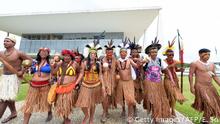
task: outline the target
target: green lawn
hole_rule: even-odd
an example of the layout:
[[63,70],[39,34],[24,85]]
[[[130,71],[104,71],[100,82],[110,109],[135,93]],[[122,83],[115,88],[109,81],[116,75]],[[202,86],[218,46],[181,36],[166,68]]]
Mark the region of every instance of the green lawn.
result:
[[29,84],[25,83],[27,84],[21,84],[20,89],[19,87],[19,92],[17,97],[17,101],[20,101],[25,99],[26,95],[28,90]]
[[[185,104],[180,105],[178,102],[176,105],[176,110],[183,114],[184,115],[190,118],[190,120],[197,124],[199,124],[200,121],[199,120],[202,116],[202,114],[197,112],[197,111],[192,108],[191,105],[193,103],[194,99],[194,95],[192,95],[189,89],[189,86],[188,77],[184,77],[184,85],[183,89],[184,95],[187,99],[187,101],[183,103]],[[24,100],[27,93],[28,88],[28,84],[21,84],[20,90],[17,98],[17,101]],[[217,86],[216,83],[213,82],[219,92],[220,94],[220,87]],[[218,122],[212,124],[220,124],[220,119]],[[217,120],[215,119],[214,119],[215,121]]]
[[[183,114],[184,115],[188,117],[189,117],[190,120],[197,124],[199,124],[200,121],[198,120],[202,118],[202,113],[197,112],[196,110],[191,107],[192,103],[194,102],[194,98],[195,98],[193,94],[191,94],[189,84],[188,77],[184,77],[184,82],[183,91],[184,95],[187,99],[187,101],[182,104],[182,105],[178,103],[176,105],[176,110]],[[220,88],[213,80],[213,83],[216,87],[219,92],[220,95]],[[219,119],[218,123],[214,123],[214,121],[218,121],[215,119],[213,120],[213,124],[220,124],[220,120]]]

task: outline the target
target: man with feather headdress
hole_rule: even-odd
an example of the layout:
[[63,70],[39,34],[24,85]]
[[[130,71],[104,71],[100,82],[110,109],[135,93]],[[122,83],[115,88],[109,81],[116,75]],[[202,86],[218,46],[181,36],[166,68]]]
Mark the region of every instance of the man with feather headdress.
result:
[[176,60],[174,60],[174,46],[173,46],[175,42],[175,37],[172,42],[168,41],[168,45],[163,54],[164,55],[168,57],[164,60],[168,65],[168,68],[170,71],[175,82],[175,84],[173,84],[170,78],[168,73],[165,73],[164,80],[164,85],[165,89],[169,102],[171,109],[172,112],[171,112],[174,117],[176,116],[175,111],[175,105],[176,101],[180,102],[181,104],[184,100],[185,102],[185,99],[183,95],[180,90],[178,80],[179,82],[176,72],[184,71],[184,69],[180,68],[177,67],[178,64],[180,64],[180,62]]
[[122,45],[118,47],[120,47],[120,57],[117,61],[117,66],[118,76],[117,76],[119,79],[117,87],[116,98],[116,102],[121,105],[124,106],[124,99],[128,107],[128,118],[132,118],[134,112],[133,107],[136,103],[135,96],[134,97],[135,88],[134,90],[134,85],[132,77],[132,71],[131,73],[132,66],[136,68],[138,68],[138,66],[137,64],[133,62],[133,60],[128,57],[127,54],[127,50],[129,46],[127,43],[127,38],[126,38]]
[[[141,67],[143,67],[141,66],[138,68],[134,69],[134,71],[136,75],[136,79],[134,79],[135,94],[135,98],[138,104],[141,104],[141,102],[143,98],[143,83],[142,85],[143,78],[142,74],[143,70]],[[131,55],[130,57],[133,61],[139,65],[142,65],[143,61],[140,56],[139,54],[141,50],[141,46],[139,45],[135,42],[135,37],[133,42],[130,41],[130,39],[128,39],[129,41],[129,47],[131,51]],[[134,108],[134,116],[137,117],[137,109],[135,105]]]
[[102,105],[103,105],[103,113],[102,117],[101,122],[105,122],[106,120],[106,115],[107,117],[109,107],[112,106],[114,108],[116,107],[115,98],[116,80],[116,59],[114,55],[114,51],[115,45],[114,47],[113,42],[112,39],[109,43],[108,41],[108,45],[103,46],[107,49],[105,50],[106,54],[105,57],[101,60],[103,73],[103,77],[105,88],[106,96],[104,97]]

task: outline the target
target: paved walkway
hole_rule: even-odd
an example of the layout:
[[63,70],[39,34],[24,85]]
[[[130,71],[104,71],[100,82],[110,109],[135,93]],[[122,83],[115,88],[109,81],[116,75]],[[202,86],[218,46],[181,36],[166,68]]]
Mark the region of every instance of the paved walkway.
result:
[[[53,118],[49,123],[45,123],[45,120],[47,116],[47,113],[35,113],[31,116],[30,123],[31,124],[62,124],[62,119],[57,118]],[[120,118],[121,109],[114,109],[116,110],[111,110],[109,111],[110,115],[110,117],[105,124],[126,124],[126,119]],[[148,114],[147,116],[145,109],[144,111],[141,105],[139,105],[138,108],[139,108],[138,113],[138,117],[134,119],[133,120],[134,124],[150,124],[150,118],[146,118],[150,116]],[[80,124],[81,123],[84,116],[81,110],[77,108],[76,108],[73,113],[71,117],[72,123],[76,124]],[[192,122],[190,121],[185,117],[181,114],[177,112],[177,118],[173,119],[176,120],[175,124],[192,124]],[[96,109],[94,124],[102,124],[100,121],[102,110],[102,109],[101,105],[98,105]],[[22,124],[23,120],[23,115],[21,111],[19,111],[18,112],[18,117],[11,121],[6,124]],[[23,102],[17,102],[16,105],[17,109],[20,110],[21,106],[22,106]],[[7,109],[2,118],[3,118],[7,117],[10,113],[8,109]],[[170,122],[166,123],[169,124],[170,124]]]

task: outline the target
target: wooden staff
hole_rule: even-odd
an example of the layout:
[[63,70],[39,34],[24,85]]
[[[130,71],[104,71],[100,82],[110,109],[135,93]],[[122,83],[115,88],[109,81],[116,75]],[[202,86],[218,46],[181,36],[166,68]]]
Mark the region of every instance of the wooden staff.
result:
[[[183,44],[184,43],[180,42],[180,38],[182,41],[182,38],[179,33],[179,31],[177,28],[178,39],[179,53],[179,57],[181,68],[181,70],[184,66],[183,54],[184,54],[183,48]],[[183,93],[183,71],[181,71],[181,93]]]

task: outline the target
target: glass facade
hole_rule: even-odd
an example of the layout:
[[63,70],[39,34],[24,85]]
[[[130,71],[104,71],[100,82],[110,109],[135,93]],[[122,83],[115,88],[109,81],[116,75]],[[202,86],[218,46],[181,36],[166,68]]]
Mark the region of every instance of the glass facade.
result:
[[[59,34],[60,37],[62,37],[62,39],[51,39],[49,40],[37,39],[36,40],[34,35],[37,35],[40,37],[47,37],[46,35],[42,34],[43,35],[35,34],[23,35],[21,36],[26,36],[21,39],[20,50],[27,53],[37,53],[39,48],[42,47],[47,47],[51,49],[51,54],[53,54],[56,52],[61,52],[62,49],[74,49],[78,48],[80,52],[83,52],[83,50],[86,44],[90,43],[95,39],[91,37],[93,37],[98,35],[98,33],[81,33],[73,34],[67,33],[69,34]],[[100,39],[100,44],[103,48],[112,38],[116,47],[118,44],[120,44],[123,38],[123,33],[107,33],[103,39]],[[34,36],[34,40],[33,38],[27,39],[27,37],[32,37]]]

